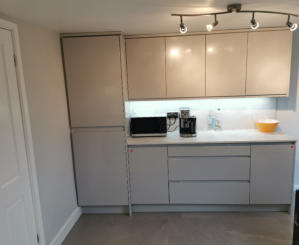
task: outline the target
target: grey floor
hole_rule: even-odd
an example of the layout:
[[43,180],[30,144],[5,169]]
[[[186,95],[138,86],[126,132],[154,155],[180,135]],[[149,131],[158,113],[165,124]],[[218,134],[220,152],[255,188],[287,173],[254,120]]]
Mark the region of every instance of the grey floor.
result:
[[138,213],[130,217],[123,215],[83,215],[74,227],[62,245],[167,245],[240,245],[291,245],[292,227],[292,221],[291,216],[287,213],[147,213]]

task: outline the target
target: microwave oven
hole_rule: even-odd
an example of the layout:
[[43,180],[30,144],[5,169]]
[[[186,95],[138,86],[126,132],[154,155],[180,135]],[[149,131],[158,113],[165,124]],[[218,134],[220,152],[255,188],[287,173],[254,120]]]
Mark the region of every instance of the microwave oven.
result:
[[166,136],[167,132],[167,118],[165,117],[132,117],[130,120],[130,135],[133,137],[137,137],[156,136]]

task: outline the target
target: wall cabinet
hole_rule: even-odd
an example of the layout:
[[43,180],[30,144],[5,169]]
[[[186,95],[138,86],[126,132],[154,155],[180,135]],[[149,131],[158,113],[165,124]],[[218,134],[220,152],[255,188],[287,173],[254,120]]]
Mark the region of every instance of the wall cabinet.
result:
[[251,145],[251,177],[250,181],[251,185],[251,192],[250,196],[251,204],[290,204],[292,199],[293,183],[294,155],[294,144],[269,144],[267,145]]
[[247,33],[232,33],[228,34],[221,34],[207,35],[206,40],[206,96],[245,96],[246,65],[247,53]]
[[129,95],[129,99],[139,99],[203,97],[262,96],[289,96],[290,70],[292,47],[292,33],[288,30],[281,29],[251,31],[225,32],[202,35],[155,37],[130,37],[126,39]]
[[131,194],[132,204],[165,204],[169,203],[168,194],[168,179],[167,156],[167,146],[154,146],[152,147],[130,147],[129,150],[130,179],[131,187]]
[[201,97],[205,96],[205,35],[199,36],[170,37],[166,38],[166,71],[167,93],[167,98],[190,97]]
[[67,88],[71,126],[76,127],[105,126],[120,126],[124,124],[124,111],[122,91],[122,72],[120,62],[120,36],[97,36],[95,37],[66,37],[62,39],[63,44],[64,64]]
[[127,39],[126,42],[127,59],[128,85],[128,93],[130,99],[162,98],[166,97],[165,67],[165,38],[138,38],[136,39]]
[[292,33],[288,30],[283,30],[281,31],[249,32],[248,35],[248,53],[247,70],[246,93],[248,95],[289,95],[290,74],[290,70],[292,46]]
[[76,182],[78,197],[78,202],[80,206],[118,205],[128,205],[127,175],[126,166],[126,156],[125,135],[123,128],[90,128],[88,129],[75,129],[72,134],[74,157],[74,164],[76,176]]

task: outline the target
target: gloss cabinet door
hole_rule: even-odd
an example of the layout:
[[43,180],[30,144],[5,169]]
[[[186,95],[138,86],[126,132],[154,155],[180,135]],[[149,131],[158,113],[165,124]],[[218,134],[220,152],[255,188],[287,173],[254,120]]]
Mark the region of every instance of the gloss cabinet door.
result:
[[205,96],[205,37],[203,34],[198,36],[170,37],[166,38],[166,71],[167,93],[168,98],[200,97]]
[[282,31],[248,32],[248,53],[247,72],[246,91],[246,95],[272,95],[289,96],[290,74],[292,46],[292,33],[288,30],[280,30]]
[[228,34],[212,34],[206,36],[206,96],[220,97],[225,96],[245,96],[246,69],[247,49],[247,33],[230,33]]
[[166,98],[165,66],[165,40],[162,36],[158,38],[142,38],[126,39],[127,66],[128,78],[128,91],[129,99],[138,99],[161,98]]
[[63,47],[64,64],[68,97],[71,127],[87,127],[110,126],[124,126],[124,110],[122,90],[122,74],[120,62],[120,43],[119,36],[95,36],[91,37],[66,37],[62,39]]

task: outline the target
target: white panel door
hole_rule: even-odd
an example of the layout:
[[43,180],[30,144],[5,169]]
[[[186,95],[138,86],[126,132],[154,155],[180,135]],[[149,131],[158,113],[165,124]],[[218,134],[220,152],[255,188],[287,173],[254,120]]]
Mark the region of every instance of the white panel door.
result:
[[0,29],[0,245],[28,245],[37,244],[32,199],[30,188],[24,137],[17,84],[16,73],[14,65],[12,39],[10,31],[2,29]]

